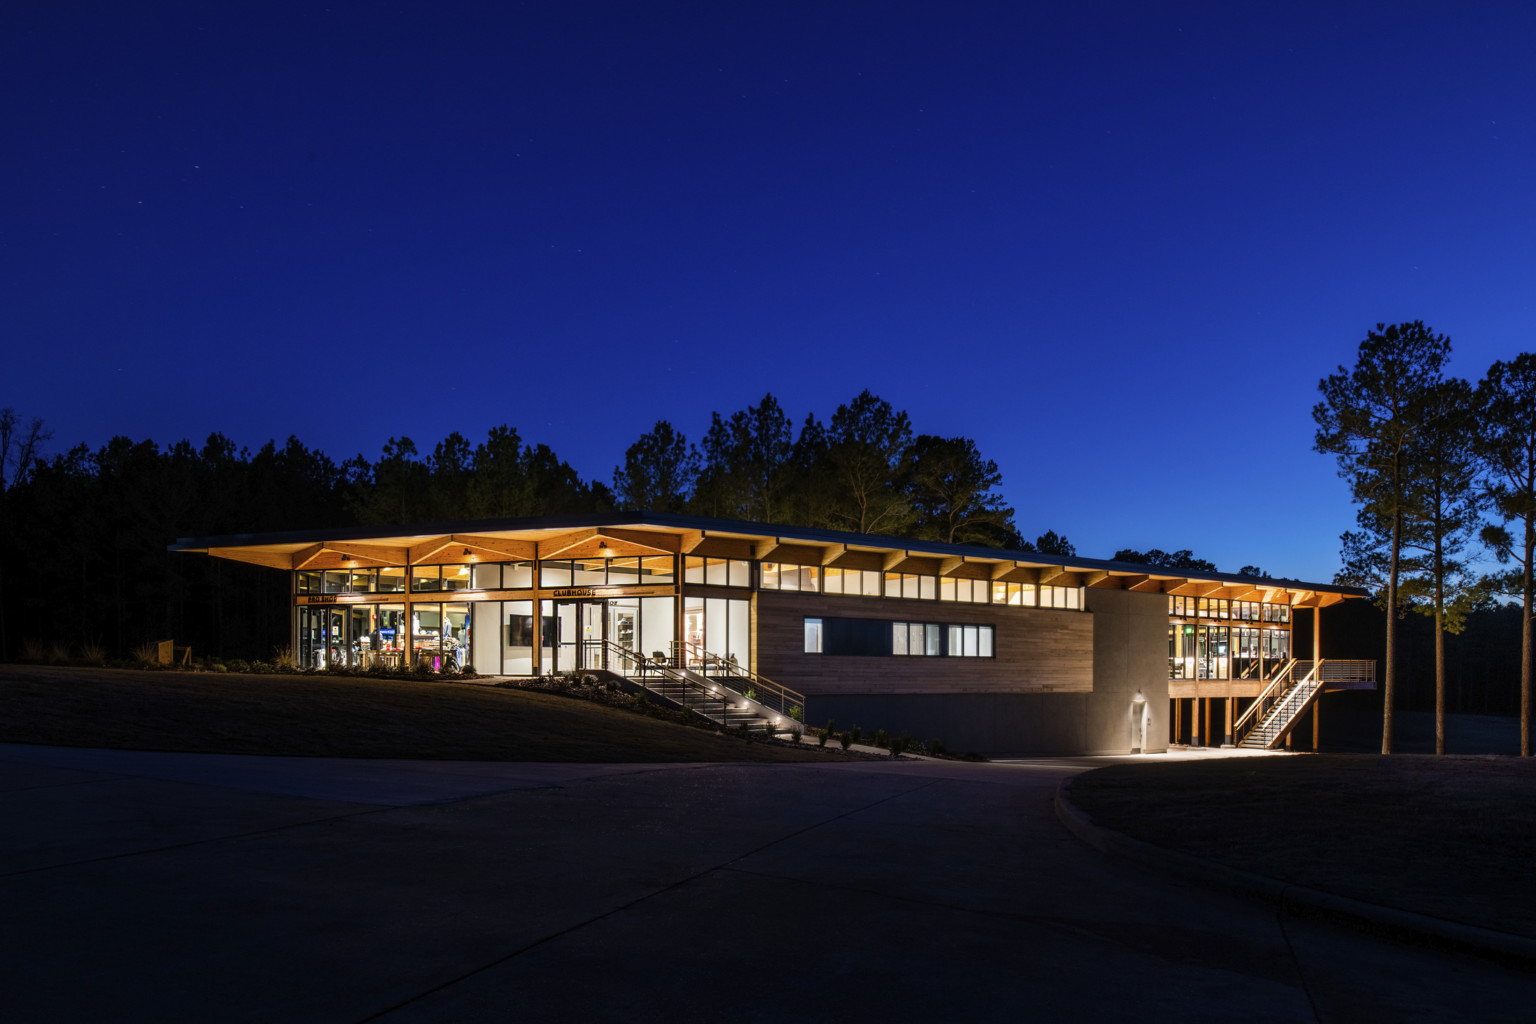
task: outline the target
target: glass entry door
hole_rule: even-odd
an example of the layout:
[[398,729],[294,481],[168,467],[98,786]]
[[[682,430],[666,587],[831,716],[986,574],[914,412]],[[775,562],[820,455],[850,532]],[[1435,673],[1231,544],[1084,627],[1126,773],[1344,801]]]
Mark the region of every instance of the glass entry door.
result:
[[601,650],[599,645],[589,646],[587,641],[604,640],[604,611],[606,602],[561,601],[555,603],[555,617],[559,633],[555,653],[555,670],[560,673],[602,666]]

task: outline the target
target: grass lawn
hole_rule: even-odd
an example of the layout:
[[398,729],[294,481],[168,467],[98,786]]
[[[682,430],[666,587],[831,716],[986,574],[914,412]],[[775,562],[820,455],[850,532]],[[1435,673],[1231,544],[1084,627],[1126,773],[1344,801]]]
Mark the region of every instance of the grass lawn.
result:
[[743,740],[567,697],[463,683],[302,676],[195,673],[0,665],[0,742],[172,751],[350,757],[569,762],[817,761],[843,759],[810,746],[800,749]]
[[1326,754],[1112,766],[1087,773],[1073,780],[1070,798],[1097,823],[1137,838],[1263,875],[1370,902],[1536,938],[1536,759]]

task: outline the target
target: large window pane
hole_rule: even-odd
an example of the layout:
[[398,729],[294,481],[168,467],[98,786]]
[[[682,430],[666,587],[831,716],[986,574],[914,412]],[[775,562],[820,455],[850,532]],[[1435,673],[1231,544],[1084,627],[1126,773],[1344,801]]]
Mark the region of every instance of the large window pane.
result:
[[554,560],[540,563],[540,586],[548,588],[555,587],[570,587],[572,577],[571,562],[562,560]]
[[508,589],[524,589],[533,587],[533,563],[528,561],[522,561],[504,565],[503,570],[502,587]]
[[471,584],[473,589],[482,590],[492,590],[501,588],[501,571],[502,567],[498,564],[477,564],[472,567]]
[[666,659],[670,654],[673,638],[675,603],[672,597],[649,597],[640,599],[641,611],[641,652],[647,656],[659,656]]
[[744,667],[750,666],[750,602],[746,600],[733,599],[728,601],[728,624],[725,654],[727,658]]
[[442,567],[442,589],[448,591],[468,589],[470,581],[470,567],[466,565],[450,565]]

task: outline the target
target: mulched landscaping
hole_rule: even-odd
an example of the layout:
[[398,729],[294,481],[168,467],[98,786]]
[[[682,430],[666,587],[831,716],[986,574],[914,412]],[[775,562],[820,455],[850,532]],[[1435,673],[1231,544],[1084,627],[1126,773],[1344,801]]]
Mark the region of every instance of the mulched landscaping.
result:
[[1536,759],[1459,756],[1300,755],[1111,766],[1084,774],[1071,782],[1070,798],[1098,824],[1149,842],[1266,876],[1378,904],[1536,938]]

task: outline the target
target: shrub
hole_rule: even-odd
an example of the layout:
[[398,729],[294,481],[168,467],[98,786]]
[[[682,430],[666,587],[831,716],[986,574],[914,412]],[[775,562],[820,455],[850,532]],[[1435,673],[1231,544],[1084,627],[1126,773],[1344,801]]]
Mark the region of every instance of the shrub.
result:
[[897,737],[890,738],[888,748],[890,751],[892,758],[899,758],[902,753],[911,745],[911,738],[908,734],[904,733]]
[[862,737],[862,731],[860,725],[854,724],[849,731],[851,732],[852,742],[858,743]]
[[753,687],[749,686],[742,696],[750,700],[757,700],[757,695],[755,690]]
[[803,730],[800,726],[796,725],[791,727],[790,732],[793,743],[798,744],[802,742]]
[[299,669],[296,653],[292,647],[274,648],[272,666],[276,671],[285,672],[293,672]]
[[841,747],[845,751],[849,750],[853,742],[853,735],[851,731],[846,731],[838,736]]
[[23,660],[27,662],[39,663],[45,660],[47,652],[46,647],[38,640],[26,640],[23,644]]
[[158,664],[158,645],[153,642],[144,642],[134,647],[131,653],[132,660],[141,667],[151,667]]
[[228,669],[226,665],[219,663],[214,663],[209,666],[210,671],[217,673],[224,673],[228,671]]
[[251,664],[242,659],[230,659],[225,663],[228,670],[232,672],[243,673],[251,670]]
[[101,666],[105,664],[107,659],[105,650],[99,642],[91,641],[82,644],[80,651],[80,659],[82,663],[94,666]]
[[63,644],[55,643],[49,649],[46,660],[51,665],[68,665],[71,661],[71,657],[67,648]]
[[931,756],[942,757],[948,754],[947,748],[941,740],[934,739],[928,742],[927,748],[928,752]]
[[879,748],[888,748],[890,739],[885,729],[880,728],[876,730],[873,739],[873,745]]
[[273,667],[265,662],[255,661],[248,666],[248,671],[252,673],[266,674],[273,672]]
[[788,717],[797,722],[803,722],[803,709],[801,706],[792,704],[788,711]]

